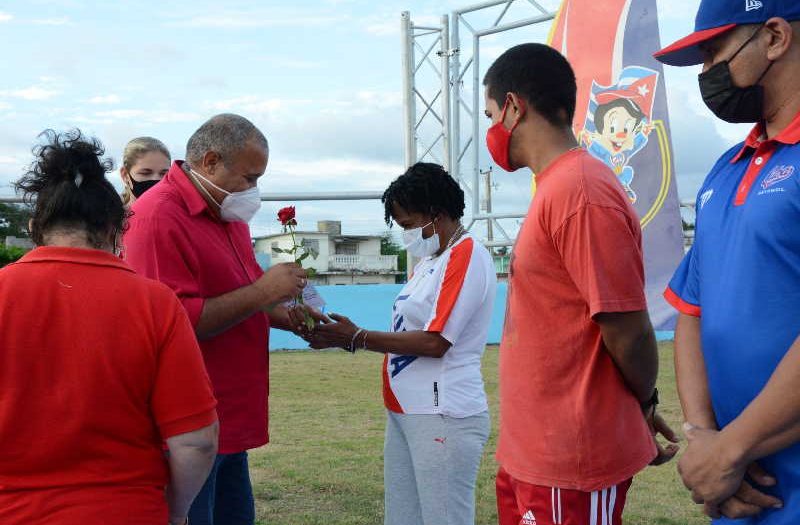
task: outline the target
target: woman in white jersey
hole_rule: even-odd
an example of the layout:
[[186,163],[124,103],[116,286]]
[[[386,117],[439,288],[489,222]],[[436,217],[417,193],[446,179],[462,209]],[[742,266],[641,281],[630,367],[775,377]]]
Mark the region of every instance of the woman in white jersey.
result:
[[418,163],[393,182],[382,197],[387,224],[397,223],[403,230],[404,244],[410,253],[421,260],[394,303],[390,332],[368,331],[357,327],[346,317],[330,314],[335,323],[317,326],[310,340],[316,348],[337,346],[352,350],[361,348],[385,354],[383,373],[383,396],[388,415],[384,451],[385,525],[474,525],[474,488],[482,451],[490,431],[490,421],[481,372],[481,358],[485,348],[496,288],[496,276],[490,253],[466,231],[460,221],[464,210],[464,194],[456,181],[438,164]]

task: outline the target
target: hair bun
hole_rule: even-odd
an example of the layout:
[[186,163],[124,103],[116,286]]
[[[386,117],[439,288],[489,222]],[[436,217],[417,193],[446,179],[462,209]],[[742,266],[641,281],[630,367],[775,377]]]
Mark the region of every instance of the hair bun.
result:
[[53,130],[47,129],[39,137],[45,139],[45,143],[34,148],[34,153],[37,158],[34,163],[36,172],[42,184],[56,184],[66,181],[72,182],[79,187],[87,183],[104,179],[105,173],[113,169],[113,163],[109,160],[99,160],[104,153],[103,145],[96,139],[84,137],[80,131],[76,129],[60,134]]
[[85,136],[77,129],[62,133],[48,129],[39,135],[39,143],[33,150],[35,158],[26,174],[14,184],[16,191],[22,193],[24,202],[32,204],[34,209],[31,225],[31,237],[37,245],[45,244],[45,234],[56,226],[84,233],[90,246],[105,250],[109,243],[109,232],[122,230],[125,214],[121,199],[113,186],[105,177],[105,173],[113,168],[111,160],[102,158],[104,151],[102,144],[96,139]]

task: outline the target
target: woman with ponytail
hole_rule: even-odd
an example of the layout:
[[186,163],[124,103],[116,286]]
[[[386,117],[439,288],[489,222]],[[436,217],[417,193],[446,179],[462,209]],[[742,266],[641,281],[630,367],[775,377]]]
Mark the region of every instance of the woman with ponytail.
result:
[[85,137],[77,130],[61,134],[50,130],[42,134],[43,143],[34,149],[35,161],[15,186],[34,210],[29,229],[37,247],[17,262],[0,270],[0,522],[4,525],[113,523],[117,525],[185,523],[189,506],[206,479],[216,453],[217,427],[216,404],[191,325],[179,301],[167,287],[137,275],[115,255],[127,214],[121,200],[106,176],[112,167],[99,141]]
[[128,142],[123,153],[123,164],[120,168],[120,173],[124,186],[122,197],[123,203],[128,209],[134,201],[164,177],[169,170],[171,162],[170,152],[163,142],[151,137],[144,136],[135,138]]

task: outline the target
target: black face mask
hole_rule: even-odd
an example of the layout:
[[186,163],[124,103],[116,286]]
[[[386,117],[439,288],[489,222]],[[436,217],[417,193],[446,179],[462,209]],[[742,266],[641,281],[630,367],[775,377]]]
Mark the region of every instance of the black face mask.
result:
[[151,180],[137,181],[131,178],[132,185],[131,190],[132,194],[137,198],[138,198],[148,190],[160,181],[156,180]]
[[731,123],[754,123],[760,121],[763,117],[764,90],[760,83],[774,63],[772,61],[753,86],[739,87],[735,86],[731,77],[729,64],[752,40],[761,29],[760,26],[739,48],[730,59],[719,62],[698,76],[701,94],[706,105],[718,118]]

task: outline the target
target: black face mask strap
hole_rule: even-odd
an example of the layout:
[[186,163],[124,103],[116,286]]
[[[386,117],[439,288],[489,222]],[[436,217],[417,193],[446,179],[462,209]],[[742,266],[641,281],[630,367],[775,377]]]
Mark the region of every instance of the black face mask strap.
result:
[[764,26],[765,25],[760,25],[744,42],[726,62],[731,63],[746,46],[751,42]]
[[771,60],[768,66],[761,75],[755,83],[754,85],[758,85],[761,81],[766,75],[774,64],[776,62],[772,61]]

